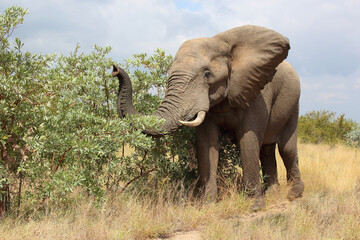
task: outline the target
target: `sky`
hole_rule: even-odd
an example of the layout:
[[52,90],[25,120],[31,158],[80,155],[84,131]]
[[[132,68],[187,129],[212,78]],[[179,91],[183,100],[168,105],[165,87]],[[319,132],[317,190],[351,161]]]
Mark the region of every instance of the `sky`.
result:
[[111,46],[113,51],[109,54],[116,62],[121,62],[137,53],[146,53],[151,54],[158,48],[164,49],[168,54],[175,55],[179,47],[185,40],[201,37],[210,37],[234,27],[249,24],[263,26],[277,31],[290,39],[291,48],[287,59],[293,66],[300,76],[302,92],[300,100],[300,113],[304,114],[314,110],[325,110],[342,114],[349,119],[360,122],[360,13],[360,0],[354,0],[248,0],[93,0],[0,0],[0,12],[13,5],[19,5],[28,9],[29,13],[25,18],[24,24],[18,27],[11,38],[19,37],[24,44],[24,50],[36,53],[61,53],[66,55],[73,51],[78,43],[85,54],[92,51],[94,45]]

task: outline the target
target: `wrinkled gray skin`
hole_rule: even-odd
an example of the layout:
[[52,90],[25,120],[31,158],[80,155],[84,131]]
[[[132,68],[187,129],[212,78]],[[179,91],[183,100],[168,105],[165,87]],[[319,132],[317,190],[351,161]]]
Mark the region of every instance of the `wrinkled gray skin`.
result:
[[[255,199],[253,209],[257,210],[264,207],[259,173],[261,164],[261,169],[265,178],[265,188],[278,183],[275,155],[275,148],[277,144],[287,172],[287,180],[291,186],[288,196],[289,200],[300,197],[304,189],[298,166],[297,143],[297,126],[299,107],[300,85],[298,76],[290,64],[284,61],[290,48],[288,39],[276,32],[268,29],[256,26],[242,26],[224,32],[210,38],[203,38],[186,41],[180,48],[177,53],[169,73],[169,83],[164,100],[154,114],[166,120],[160,131],[147,130],[146,133],[153,136],[158,136],[175,131],[182,125],[179,121],[192,121],[200,111],[206,111],[206,116],[202,123],[196,128],[196,147],[198,163],[199,178],[198,185],[207,200],[215,200],[217,193],[217,185],[216,181],[219,152],[219,128],[225,128],[234,135],[239,143],[243,169],[245,188]],[[118,112],[120,117],[130,114],[138,114],[132,104],[131,82],[127,74],[121,69],[114,66],[113,76],[118,76],[120,83],[118,98]]]

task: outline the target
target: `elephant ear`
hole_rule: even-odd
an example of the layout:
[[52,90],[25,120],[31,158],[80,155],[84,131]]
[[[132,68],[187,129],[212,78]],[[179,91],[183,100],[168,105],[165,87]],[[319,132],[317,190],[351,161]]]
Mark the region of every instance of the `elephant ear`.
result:
[[263,27],[247,25],[229,30],[214,36],[214,38],[218,38],[228,43],[231,49],[229,54],[231,63],[231,71],[228,86],[229,88],[228,97],[230,104],[234,107],[244,109],[248,107],[250,102],[254,100],[267,83],[271,81],[276,71],[276,67],[287,57],[288,51],[290,48],[289,41],[287,38],[276,32]]

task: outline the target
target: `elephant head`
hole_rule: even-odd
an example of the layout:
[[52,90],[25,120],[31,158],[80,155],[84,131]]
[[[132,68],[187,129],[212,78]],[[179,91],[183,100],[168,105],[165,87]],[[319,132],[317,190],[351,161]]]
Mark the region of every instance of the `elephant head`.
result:
[[[202,38],[189,40],[182,44],[177,53],[169,73],[168,87],[163,101],[153,115],[165,119],[165,123],[159,131],[147,130],[147,134],[157,136],[177,130],[182,125],[197,126],[204,120],[206,112],[223,101],[228,101],[233,108],[246,109],[268,82],[271,81],[276,71],[276,67],[286,58],[290,48],[288,39],[276,32],[262,27],[248,25],[229,30],[210,38]],[[138,114],[132,104],[131,92],[132,92],[130,79],[126,73],[114,65],[113,76],[119,77],[120,87],[118,95],[118,112],[121,118],[126,114]]]

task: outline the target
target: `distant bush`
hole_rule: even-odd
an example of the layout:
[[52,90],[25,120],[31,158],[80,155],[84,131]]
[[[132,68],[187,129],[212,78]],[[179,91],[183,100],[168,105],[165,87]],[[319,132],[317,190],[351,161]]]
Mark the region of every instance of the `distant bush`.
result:
[[323,143],[327,144],[346,143],[346,136],[356,124],[354,121],[346,119],[344,113],[338,116],[333,112],[322,110],[318,111],[313,111],[300,116],[298,126],[298,134],[299,138],[302,142],[311,143]]
[[346,141],[347,145],[352,146],[358,148],[360,148],[360,123],[352,127],[350,132],[349,132],[345,135],[346,139]]

